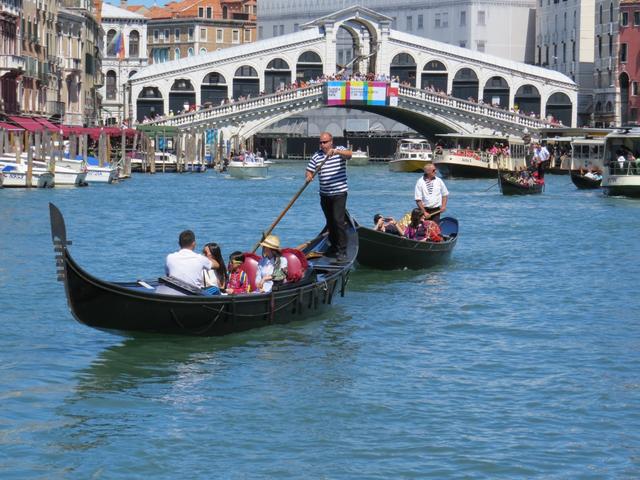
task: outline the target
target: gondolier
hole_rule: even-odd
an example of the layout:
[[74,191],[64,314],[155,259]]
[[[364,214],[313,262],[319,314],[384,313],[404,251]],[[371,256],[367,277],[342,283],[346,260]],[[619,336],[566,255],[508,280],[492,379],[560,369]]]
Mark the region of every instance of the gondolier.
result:
[[308,183],[313,180],[317,168],[322,162],[322,166],[318,174],[319,178],[321,207],[325,216],[328,230],[329,239],[331,246],[327,254],[331,255],[335,254],[336,263],[347,262],[346,203],[348,190],[346,168],[346,160],[350,159],[352,155],[351,151],[342,146],[334,147],[332,134],[323,131],[320,136],[320,148],[312,157],[306,169],[306,179]]
[[436,168],[433,164],[429,164],[424,167],[424,175],[418,179],[415,188],[415,200],[417,205],[429,219],[438,223],[440,220],[440,213],[445,211],[448,199],[449,192],[442,179],[436,177]]

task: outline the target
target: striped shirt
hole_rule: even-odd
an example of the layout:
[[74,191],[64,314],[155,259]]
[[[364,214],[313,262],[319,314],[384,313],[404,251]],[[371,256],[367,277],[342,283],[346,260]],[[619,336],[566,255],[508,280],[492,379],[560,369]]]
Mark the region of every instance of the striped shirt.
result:
[[[346,168],[346,160],[342,155],[335,154],[327,159],[324,163],[319,173],[318,172],[320,194],[326,196],[333,196],[348,192]],[[321,149],[314,154],[309,162],[306,170],[312,173],[316,171],[316,167],[325,159],[326,155]],[[342,146],[338,146],[333,150],[347,150]]]
[[437,177],[433,178],[432,180],[421,176],[418,180],[415,187],[415,193],[414,197],[416,201],[421,200],[425,208],[438,208],[442,206],[442,197],[450,195],[443,181]]

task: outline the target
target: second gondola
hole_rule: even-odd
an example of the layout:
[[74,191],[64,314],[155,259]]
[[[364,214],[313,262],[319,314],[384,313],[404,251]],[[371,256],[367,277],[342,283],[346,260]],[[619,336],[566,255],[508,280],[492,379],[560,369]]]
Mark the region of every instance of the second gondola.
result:
[[521,183],[517,177],[518,172],[505,172],[501,171],[499,174],[499,183],[500,189],[503,195],[518,195],[541,194],[544,190],[544,183]]

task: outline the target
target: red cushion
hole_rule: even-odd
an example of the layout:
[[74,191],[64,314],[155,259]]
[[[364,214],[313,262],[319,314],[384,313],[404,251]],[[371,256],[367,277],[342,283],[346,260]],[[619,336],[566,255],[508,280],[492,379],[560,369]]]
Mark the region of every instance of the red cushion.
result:
[[304,277],[308,264],[304,253],[299,250],[291,248],[286,248],[281,251],[283,257],[285,257],[287,261],[287,282],[295,282],[300,280]]
[[246,273],[250,286],[250,291],[253,292],[257,290],[256,283],[256,278],[258,270],[258,265],[262,257],[253,253],[244,253],[244,261],[240,268]]

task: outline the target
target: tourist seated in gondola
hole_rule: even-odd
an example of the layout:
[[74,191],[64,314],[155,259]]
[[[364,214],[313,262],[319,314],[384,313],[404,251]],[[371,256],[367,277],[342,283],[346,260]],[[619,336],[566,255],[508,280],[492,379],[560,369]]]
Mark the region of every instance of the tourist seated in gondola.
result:
[[244,261],[244,255],[239,251],[235,251],[230,256],[228,279],[224,291],[228,294],[237,294],[248,293],[250,290],[250,285],[248,277],[241,267]]
[[391,217],[383,217],[383,215],[378,213],[379,214],[374,215],[374,219],[375,230],[391,234],[398,235],[404,235],[404,229],[401,225],[397,224],[396,220]]
[[274,286],[280,285],[284,283],[287,277],[287,270],[288,266],[286,257],[282,257],[279,237],[273,235],[269,235],[259,244],[263,247],[262,252],[262,258],[259,263],[255,283],[256,287],[259,292],[266,293],[271,292]]
[[439,225],[434,221],[425,219],[425,216],[420,208],[414,208],[411,213],[411,220],[409,224],[405,229],[404,236],[409,239],[419,241],[426,241],[441,242],[443,239]]
[[203,280],[205,292],[211,295],[219,294],[224,288],[227,282],[228,277],[227,270],[225,266],[220,247],[217,243],[211,242],[206,244],[203,250],[203,255],[210,259],[215,261],[220,267],[203,270]]
[[193,286],[200,288],[204,288],[203,270],[215,269],[219,268],[219,264],[214,258],[195,253],[196,242],[195,235],[192,230],[185,230],[179,234],[179,242],[180,250],[176,252],[169,254],[166,259],[165,270],[167,275]]

